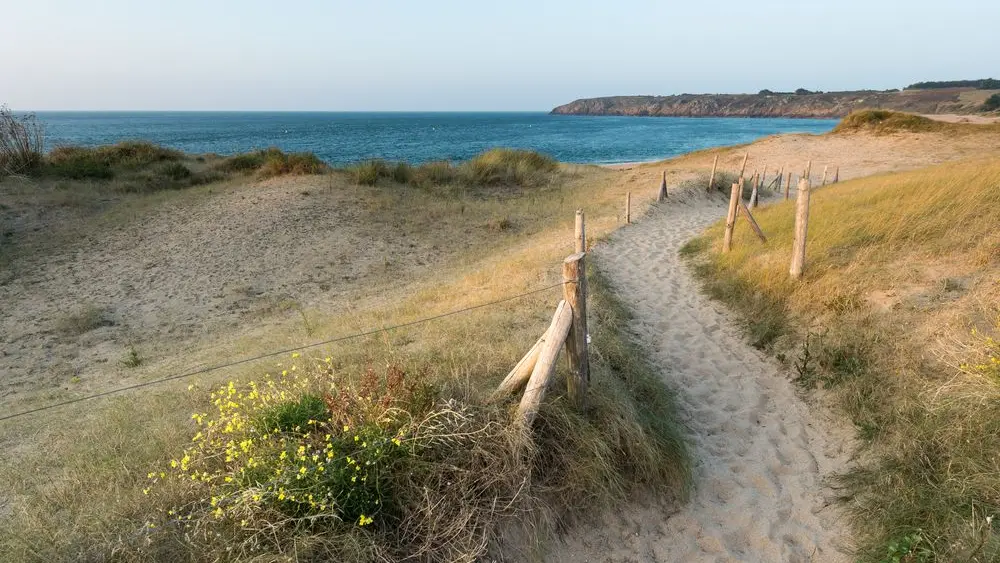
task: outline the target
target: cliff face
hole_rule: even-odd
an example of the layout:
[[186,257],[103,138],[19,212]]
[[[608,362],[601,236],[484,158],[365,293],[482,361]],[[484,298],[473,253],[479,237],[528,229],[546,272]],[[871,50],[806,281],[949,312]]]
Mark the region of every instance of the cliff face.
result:
[[860,91],[800,94],[785,93],[739,94],[686,94],[670,96],[622,96],[582,99],[552,109],[551,114],[642,116],[724,117],[784,117],[807,118],[840,118],[855,110],[875,108],[926,114],[949,113],[971,113],[976,111],[981,103],[976,103],[980,95],[989,91],[966,88],[911,91]]

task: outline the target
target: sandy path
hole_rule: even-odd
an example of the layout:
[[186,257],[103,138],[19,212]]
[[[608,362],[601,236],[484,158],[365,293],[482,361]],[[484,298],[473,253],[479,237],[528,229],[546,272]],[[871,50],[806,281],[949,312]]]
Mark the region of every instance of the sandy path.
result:
[[823,488],[823,477],[846,465],[849,449],[845,434],[831,436],[838,424],[808,408],[779,366],[749,346],[726,314],[703,294],[677,254],[682,244],[726,212],[721,201],[696,196],[653,211],[639,223],[615,232],[609,243],[596,248],[597,261],[635,312],[634,330],[677,397],[679,411],[693,450],[695,488],[691,500],[678,510],[654,499],[620,513],[608,514],[598,525],[582,525],[570,533],[565,546],[556,547],[549,560],[563,562],[602,561],[813,561],[832,562],[848,560],[847,529]]

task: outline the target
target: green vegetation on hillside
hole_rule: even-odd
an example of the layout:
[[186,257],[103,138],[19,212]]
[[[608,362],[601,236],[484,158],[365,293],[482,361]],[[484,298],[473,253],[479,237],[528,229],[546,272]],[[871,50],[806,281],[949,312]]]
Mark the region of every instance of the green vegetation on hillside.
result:
[[1000,110],[1000,93],[990,96],[983,104],[983,111],[995,111]]
[[918,115],[884,110],[863,110],[850,113],[833,129],[833,133],[857,132],[861,131],[878,134],[885,134],[897,132],[922,132],[937,131],[947,128],[947,124]]
[[763,207],[755,215],[770,241],[763,247],[740,222],[731,253],[721,253],[722,225],[718,223],[685,247],[709,293],[738,309],[756,346],[772,351],[793,369],[803,387],[823,387],[854,424],[863,448],[855,469],[837,479],[846,505],[855,518],[865,561],[996,561],[1000,556],[1000,346],[1000,237],[995,212],[1000,206],[1000,160],[993,158],[846,182],[813,191],[811,203],[806,277],[798,283],[788,277],[794,218],[794,201]]
[[915,83],[908,86],[904,89],[911,90],[923,90],[934,89],[957,88],[962,87],[989,90],[996,89],[1000,89],[1000,80],[989,78],[987,79],[947,81],[928,81]]

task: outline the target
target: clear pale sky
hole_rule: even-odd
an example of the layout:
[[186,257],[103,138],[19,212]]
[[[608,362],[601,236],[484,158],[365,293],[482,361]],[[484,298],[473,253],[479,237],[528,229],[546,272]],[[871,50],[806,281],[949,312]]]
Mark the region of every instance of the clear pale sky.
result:
[[5,0],[0,11],[0,101],[17,110],[77,109],[82,110],[545,110],[577,98],[607,95],[742,92],[761,90],[895,88],[919,81],[1000,77],[1000,0],[824,0],[704,1],[628,0],[506,0],[488,3],[471,0],[90,0]]

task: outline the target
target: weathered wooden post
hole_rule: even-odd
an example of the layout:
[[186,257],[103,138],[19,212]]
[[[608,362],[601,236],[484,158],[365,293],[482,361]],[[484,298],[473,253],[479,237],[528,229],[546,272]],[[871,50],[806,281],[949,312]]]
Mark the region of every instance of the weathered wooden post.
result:
[[825,165],[823,170],[823,174],[821,184],[821,186],[825,186],[827,177],[828,167],[829,166]]
[[759,195],[758,188],[758,182],[754,179],[752,186],[752,190],[750,198],[750,207],[756,209]]
[[526,385],[526,389],[518,407],[517,416],[526,427],[530,427],[537,413],[545,392],[555,370],[558,355],[568,335],[573,319],[571,308],[565,301],[560,301],[552,321],[546,333],[546,338],[539,351],[536,362]]
[[738,175],[738,180],[742,180],[746,169],[749,154],[748,150],[745,154],[741,167],[741,169]]
[[716,155],[714,159],[711,173],[709,181],[707,188],[707,191],[711,192],[712,188],[713,188],[714,180],[716,173],[718,161],[718,155]]
[[589,358],[587,337],[588,333],[587,322],[587,309],[585,253],[577,253],[566,258],[563,265],[564,299],[572,309],[572,324],[566,342],[567,355],[569,360],[570,375],[566,382],[569,399],[578,409],[586,408],[586,396],[589,383]]
[[668,195],[667,195],[666,172],[667,171],[663,171],[662,180],[657,196],[657,201],[661,202],[667,199]]
[[724,237],[724,251],[729,252],[732,246],[732,239],[734,227],[737,215],[738,206],[741,201],[741,197],[743,182],[742,177],[740,180],[732,185],[731,194],[726,223],[726,227]]
[[835,170],[835,175],[832,183],[838,183],[839,181],[839,165],[838,165]]
[[787,181],[784,187],[784,199],[787,200],[789,199],[789,193],[793,175],[790,170],[787,174]]
[[630,219],[631,195],[630,191],[626,193],[625,214],[625,220],[626,224],[630,224],[631,220]]
[[767,165],[765,163],[759,182],[759,186],[762,191],[764,188],[764,183],[766,180]]
[[810,180],[811,168],[811,160],[807,160],[807,166],[804,172],[802,177],[803,179]]
[[576,210],[575,227],[575,250],[577,253],[582,252],[586,252],[585,216],[582,210]]
[[799,180],[796,207],[795,226],[792,257],[790,269],[790,274],[792,278],[797,279],[801,278],[805,266],[807,230],[810,194],[810,190],[809,181],[804,178]]

